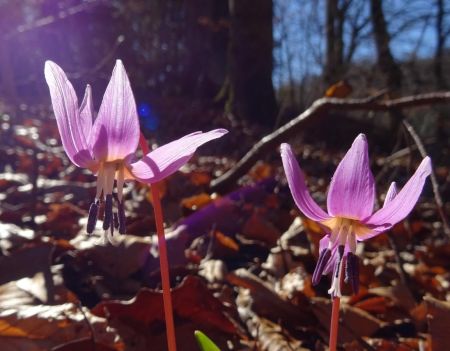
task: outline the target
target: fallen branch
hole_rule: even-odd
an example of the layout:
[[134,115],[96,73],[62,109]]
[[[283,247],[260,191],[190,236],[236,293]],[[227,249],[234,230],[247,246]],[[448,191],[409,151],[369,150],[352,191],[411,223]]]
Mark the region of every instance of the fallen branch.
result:
[[436,92],[405,97],[397,99],[382,101],[372,99],[372,97],[364,99],[354,99],[322,98],[317,100],[306,110],[301,114],[270,134],[264,137],[252,147],[240,161],[225,174],[211,182],[210,186],[212,191],[219,191],[224,189],[236,182],[240,177],[247,173],[250,169],[261,157],[265,153],[278,146],[281,142],[285,141],[291,136],[296,134],[303,125],[305,121],[313,117],[325,114],[332,110],[341,111],[356,111],[360,110],[381,111],[389,111],[450,102],[450,92]]

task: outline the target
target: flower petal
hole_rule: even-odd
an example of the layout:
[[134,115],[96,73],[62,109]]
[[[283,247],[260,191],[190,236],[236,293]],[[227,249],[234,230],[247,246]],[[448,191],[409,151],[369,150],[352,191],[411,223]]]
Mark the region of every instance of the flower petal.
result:
[[369,162],[367,141],[365,135],[360,134],[355,140],[350,148],[338,166],[332,179],[328,193],[327,204],[329,215],[358,219],[362,219],[372,214],[375,196],[375,186],[373,176],[369,166]]
[[117,59],[111,78],[104,95],[102,103],[92,129],[90,140],[94,156],[98,160],[102,160],[111,161],[123,159],[135,152],[138,144],[140,131],[138,118],[135,101],[128,77],[122,62]]
[[384,207],[390,202],[394,199],[398,192],[397,190],[396,183],[397,182],[392,182],[386,194],[383,206]]
[[76,165],[80,167],[88,167],[94,162],[89,150],[87,140],[84,135],[85,125],[86,121],[80,118],[78,107],[77,97],[73,87],[62,69],[56,63],[46,60],[44,72],[46,81],[49,87],[53,108],[63,146],[70,160]]
[[330,217],[312,198],[307,189],[303,173],[298,164],[295,156],[289,144],[283,143],[280,148],[282,160],[284,169],[293,198],[300,211],[307,217],[315,221],[323,221],[329,219]]
[[82,131],[86,141],[89,141],[90,133],[92,128],[94,112],[92,97],[92,89],[90,85],[86,85],[85,94],[82,102],[80,106],[80,116],[81,124],[83,128]]
[[411,211],[415,205],[421,193],[427,177],[431,172],[431,160],[429,157],[425,157],[412,177],[408,181],[399,193],[389,202],[384,207],[362,222],[370,227],[374,227],[374,232],[364,236],[361,240],[365,240],[391,228],[394,225],[405,218]]
[[205,133],[199,132],[192,133],[162,146],[150,152],[140,160],[129,165],[130,171],[135,178],[142,182],[149,183],[154,183],[170,175],[175,172],[189,161],[198,147],[211,140],[219,138],[228,132],[226,129],[217,129]]

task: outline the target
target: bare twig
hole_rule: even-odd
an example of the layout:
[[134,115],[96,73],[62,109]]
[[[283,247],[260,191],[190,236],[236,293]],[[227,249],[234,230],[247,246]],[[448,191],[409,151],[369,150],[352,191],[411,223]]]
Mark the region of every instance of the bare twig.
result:
[[[450,230],[448,222],[445,213],[443,201],[439,189],[439,185],[433,168],[430,175],[431,183],[438,212],[441,218],[443,226],[444,231],[446,235],[450,236]],[[426,157],[427,153],[421,139],[412,126],[408,121],[404,120],[403,123],[406,129],[409,133],[414,141],[422,157]]]
[[235,182],[250,169],[253,165],[263,154],[276,147],[283,141],[287,140],[291,136],[297,133],[307,119],[325,114],[332,110],[349,111],[365,110],[382,111],[389,111],[441,103],[450,103],[450,92],[437,92],[410,96],[397,99],[382,101],[377,100],[373,101],[372,97],[361,99],[322,98],[314,102],[311,107],[298,116],[268,135],[264,137],[250,149],[250,150],[236,165],[223,175],[217,179],[213,180],[210,185],[212,190],[219,191],[229,186]]
[[93,327],[91,323],[87,317],[83,309],[83,306],[80,301],[77,301],[76,304],[77,307],[83,316],[83,317],[90,332],[91,336],[90,338],[92,343],[93,350],[96,351],[96,335]]

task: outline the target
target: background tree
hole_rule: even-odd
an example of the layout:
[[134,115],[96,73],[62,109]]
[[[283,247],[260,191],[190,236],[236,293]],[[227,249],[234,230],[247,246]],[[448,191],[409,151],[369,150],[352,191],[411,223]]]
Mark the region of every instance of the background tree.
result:
[[377,62],[381,71],[385,75],[387,87],[393,92],[397,92],[401,90],[402,84],[402,73],[400,68],[394,59],[393,55],[390,48],[390,36],[388,31],[383,9],[383,2],[380,0],[370,0],[371,17],[373,30],[373,34],[376,46],[377,54]]
[[272,82],[273,54],[273,28],[272,24],[273,8],[272,0],[248,0],[244,1],[230,0],[229,5],[231,22],[230,33],[229,68],[232,109],[237,116],[262,123],[273,127],[275,121],[277,108]]

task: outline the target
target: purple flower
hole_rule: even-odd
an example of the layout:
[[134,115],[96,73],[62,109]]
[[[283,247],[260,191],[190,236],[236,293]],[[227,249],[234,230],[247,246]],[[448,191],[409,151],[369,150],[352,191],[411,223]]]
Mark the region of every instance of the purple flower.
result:
[[359,258],[355,255],[357,242],[366,240],[384,232],[403,219],[410,213],[418,199],[427,177],[431,172],[431,161],[429,157],[425,157],[416,171],[398,194],[395,183],[391,184],[382,208],[374,213],[375,193],[375,183],[369,166],[368,147],[365,135],[360,134],[354,141],[347,153],[338,166],[333,177],[328,191],[327,202],[328,213],[321,209],[312,198],[307,189],[304,176],[298,164],[291,148],[288,144],[281,144],[281,155],[285,172],[292,195],[297,206],[304,215],[312,220],[318,222],[326,228],[328,233],[320,242],[319,259],[312,278],[313,284],[318,284],[322,275],[332,273],[332,283],[329,292],[332,296],[341,296],[341,280],[345,271],[345,281],[351,284],[354,293],[357,293],[359,285]]
[[[45,76],[50,92],[54,112],[64,148],[69,158],[76,166],[89,169],[97,176],[97,188],[95,200],[90,207],[87,227],[87,231],[90,235],[95,228],[100,200],[105,202],[104,230],[112,232],[114,227],[118,228],[120,233],[125,233],[125,219],[123,203],[123,187],[126,180],[134,179],[146,183],[157,182],[173,173],[189,161],[198,147],[209,141],[223,136],[227,131],[223,129],[217,129],[205,133],[197,132],[185,136],[151,151],[139,160],[135,160],[135,153],[139,143],[140,129],[135,100],[126,71],[121,61],[117,60],[110,80],[105,92],[101,106],[95,119],[90,85],[87,86],[82,104],[78,106],[77,97],[73,87],[62,69],[55,62],[47,61],[45,65]],[[117,205],[117,213],[113,209],[113,198]],[[113,191],[116,183],[116,193],[113,197]]]

